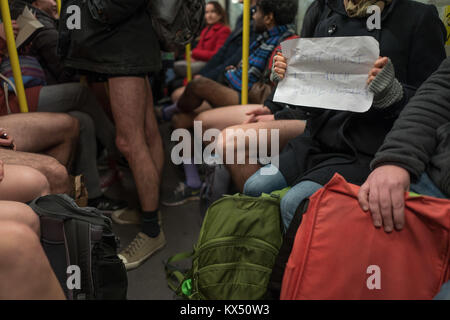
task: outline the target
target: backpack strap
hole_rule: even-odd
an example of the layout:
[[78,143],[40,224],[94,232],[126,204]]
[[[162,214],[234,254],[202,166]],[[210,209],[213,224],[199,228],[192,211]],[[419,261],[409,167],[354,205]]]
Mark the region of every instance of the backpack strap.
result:
[[281,288],[285,270],[286,265],[292,250],[298,229],[301,223],[303,215],[307,210],[309,202],[309,199],[305,199],[298,207],[290,225],[284,237],[283,242],[275,262],[271,276],[269,282],[267,293],[267,298],[273,300],[279,300],[281,293]]
[[[178,295],[182,295],[182,288],[184,281],[188,279],[189,273],[184,274],[173,266],[172,263],[177,262],[191,258],[195,255],[195,251],[189,252],[179,253],[169,258],[165,264],[165,268],[166,278],[169,288],[173,291]],[[176,277],[177,283],[172,280]]]
[[[73,290],[73,299],[78,300],[93,299],[94,291],[92,275],[92,260],[91,262],[92,255],[91,240],[90,223],[73,219],[68,219],[64,221],[64,234],[67,253],[70,265],[76,265],[83,271],[81,275],[81,288]],[[85,296],[80,295],[80,293],[84,294]]]

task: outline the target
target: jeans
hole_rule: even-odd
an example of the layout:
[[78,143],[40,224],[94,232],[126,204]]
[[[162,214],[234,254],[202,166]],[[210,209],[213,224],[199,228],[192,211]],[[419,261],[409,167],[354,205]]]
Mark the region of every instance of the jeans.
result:
[[[289,190],[286,195],[282,199],[280,205],[281,214],[284,226],[287,229],[292,220],[297,209],[301,202],[315,193],[319,189],[323,186],[312,181],[302,181]],[[255,197],[259,196],[263,193],[268,193],[288,187],[287,182],[279,170],[275,175],[262,175],[260,169],[245,182],[244,189],[244,194]],[[270,164],[265,167],[269,168]]]
[[317,191],[323,187],[323,186],[313,181],[305,180],[292,187],[282,199],[280,204],[281,214],[285,230],[287,230],[298,208],[302,201],[310,197]]
[[[278,169],[277,173],[274,175],[261,175],[261,168],[247,180],[244,186],[244,194],[249,196],[258,197],[263,193],[269,194],[274,191],[283,189],[288,187],[287,183],[284,177]],[[270,164],[266,166],[267,168]]]
[[80,133],[74,167],[74,174],[84,174],[86,188],[90,199],[101,196],[100,179],[97,167],[97,151],[96,136],[105,147],[110,155],[116,155],[118,154],[115,144],[115,130],[114,126],[88,88],[78,83],[63,84],[50,86],[46,86],[41,89],[37,110],[39,112],[55,112],[68,113],[79,120],[80,126]]
[[441,291],[435,296],[433,300],[450,300],[450,281],[446,283],[441,287]]
[[429,196],[446,199],[447,198],[438,188],[429,177],[426,173],[424,173],[415,184],[411,184],[410,189],[413,192],[422,195]]

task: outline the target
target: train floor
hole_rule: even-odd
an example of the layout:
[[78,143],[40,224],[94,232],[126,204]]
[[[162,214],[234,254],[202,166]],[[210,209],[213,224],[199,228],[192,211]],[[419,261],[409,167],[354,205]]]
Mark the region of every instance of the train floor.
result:
[[[167,243],[165,247],[156,253],[137,269],[128,272],[128,300],[173,300],[175,296],[172,291],[168,288],[165,276],[164,263],[170,257],[175,254],[180,252],[191,251],[198,237],[201,225],[202,219],[199,208],[199,204],[197,200],[178,207],[168,207],[161,205],[160,208],[162,214],[163,228]],[[163,138],[165,150],[165,164],[162,181],[161,194],[162,196],[176,187],[182,177],[180,169],[171,163],[170,158],[170,128],[168,124],[164,124],[159,127]],[[126,199],[131,207],[136,207],[138,202],[135,186],[130,172],[125,172],[121,185],[117,184],[110,188],[107,193],[110,197]],[[139,230],[139,226],[123,226],[114,224],[113,230],[120,239],[121,249],[127,246],[132,240]],[[189,261],[178,265],[182,268],[187,268],[190,266]]]

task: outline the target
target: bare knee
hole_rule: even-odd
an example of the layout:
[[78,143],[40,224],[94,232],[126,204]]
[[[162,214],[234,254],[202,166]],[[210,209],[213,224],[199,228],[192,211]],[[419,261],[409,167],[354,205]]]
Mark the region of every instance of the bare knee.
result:
[[201,123],[203,132],[204,132],[212,127],[211,126],[208,120],[210,117],[208,114],[208,112],[202,112],[195,117],[194,122],[199,122]]
[[33,254],[34,250],[40,247],[39,239],[34,231],[28,226],[22,223],[8,221],[2,223],[0,226],[0,232],[2,235],[2,241],[0,241],[0,261],[7,261],[8,266],[13,270],[18,267],[21,268],[23,267],[22,263],[26,263],[28,258]]
[[47,162],[43,166],[44,173],[47,178],[50,188],[51,193],[55,194],[70,193],[70,182],[69,175],[66,168],[54,158],[48,157]]
[[46,176],[37,170],[30,167],[28,167],[25,174],[26,174],[26,182],[27,180],[31,191],[30,197],[32,198],[28,200],[31,200],[40,196],[42,196],[50,194],[51,190],[49,181],[47,180]]
[[181,87],[177,89],[172,93],[171,98],[173,102],[177,102],[180,98],[184,92],[185,91],[185,87]]
[[40,235],[40,223],[38,215],[28,206],[22,203],[13,201],[2,201],[0,205],[4,213],[0,215],[1,226],[7,223],[15,223],[20,224],[26,226],[32,230],[35,234]]

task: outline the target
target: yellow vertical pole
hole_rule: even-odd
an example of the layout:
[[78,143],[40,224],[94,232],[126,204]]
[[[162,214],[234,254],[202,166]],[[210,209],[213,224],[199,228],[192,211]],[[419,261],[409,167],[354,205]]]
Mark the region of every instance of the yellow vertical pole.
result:
[[23,82],[15,40],[13,31],[12,24],[8,2],[8,0],[0,0],[0,6],[5,33],[9,57],[13,73],[17,94],[20,110],[22,112],[28,112],[28,108]]
[[243,26],[243,32],[242,55],[242,79],[241,100],[241,104],[246,105],[248,102],[248,81],[249,59],[249,52],[250,30],[250,0],[244,0]]
[[189,83],[192,79],[192,75],[191,60],[191,43],[187,44],[185,50],[186,50],[185,55],[186,56],[187,80]]
[[56,0],[57,5],[57,9],[58,15],[60,15],[61,7],[61,0]]

